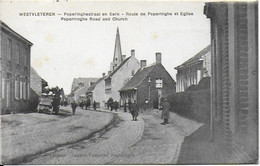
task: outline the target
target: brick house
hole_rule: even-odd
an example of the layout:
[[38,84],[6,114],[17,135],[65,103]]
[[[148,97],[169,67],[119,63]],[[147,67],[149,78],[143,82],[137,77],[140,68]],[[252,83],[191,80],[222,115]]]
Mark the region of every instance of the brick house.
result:
[[131,79],[120,89],[120,93],[121,101],[126,102],[130,99],[132,103],[135,100],[139,106],[140,107],[144,107],[145,101],[146,100],[148,100],[150,104],[150,107],[158,108],[158,104],[160,101],[160,97],[165,97],[174,93],[176,88],[176,83],[164,67],[161,62],[161,53],[156,53],[156,63],[153,64],[149,66],[146,66],[146,62],[145,60],[141,60],[140,65],[141,63],[141,67]]
[[182,92],[186,90],[189,86],[193,85],[197,85],[202,78],[211,76],[211,57],[210,52],[211,50],[210,45],[209,45],[194,56],[189,59],[182,64],[174,68],[177,70],[176,79],[176,92]]
[[135,50],[131,50],[131,56],[127,58],[126,57],[125,55],[122,55],[121,48],[119,30],[117,27],[117,32],[116,36],[114,52],[113,60],[110,67],[110,71],[108,72],[108,76],[104,79],[105,81],[105,101],[106,101],[111,97],[115,101],[119,101],[120,105],[121,104],[119,91],[124,85],[134,74],[139,68],[139,63],[135,56]]
[[90,86],[87,91],[87,96],[90,100],[91,102],[91,106],[95,100],[96,103],[97,105],[97,108],[105,108],[105,83],[104,79],[105,77],[105,73],[103,73],[103,77],[99,79]]
[[[258,89],[258,2],[226,2],[216,3],[212,2],[210,3],[206,3],[204,10],[205,15],[211,20],[211,52],[212,66],[211,89],[211,126],[212,140],[214,141],[224,148],[227,153],[227,159],[223,162],[236,163],[256,163],[258,160]],[[240,158],[236,156],[238,149],[239,150]]]
[[1,91],[0,98],[1,114],[23,112],[28,111],[29,107],[30,91],[30,55],[32,43],[19,34],[17,33],[4,23],[0,19],[0,59],[1,63],[0,70],[0,85]]

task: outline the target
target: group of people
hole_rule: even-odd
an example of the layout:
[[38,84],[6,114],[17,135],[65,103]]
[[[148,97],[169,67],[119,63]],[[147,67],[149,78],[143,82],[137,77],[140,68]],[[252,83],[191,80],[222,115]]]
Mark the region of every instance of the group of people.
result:
[[[169,103],[166,97],[161,99],[161,103],[158,109],[162,111],[161,116],[161,117],[163,120],[164,121],[160,124],[164,125],[169,124],[168,119],[169,121],[170,115],[171,106]],[[131,113],[133,122],[134,121],[137,121],[137,118],[139,114],[139,108],[135,100],[132,104],[131,100],[129,100],[128,103],[128,108],[130,113]],[[115,108],[115,111],[117,111],[119,104],[117,101],[113,101],[112,97],[111,99],[110,97],[109,100],[107,102],[107,106],[112,112]],[[73,114],[74,116],[77,106],[78,106],[76,102],[74,100],[71,104]],[[127,112],[127,105],[125,101],[124,104],[124,112]],[[93,105],[94,110],[96,110],[96,103],[94,100]],[[86,108],[87,110],[87,107]]]
[[[163,119],[163,123],[162,121],[161,125],[165,125],[170,123],[168,121],[170,117],[171,106],[167,99],[168,98],[161,98],[161,103],[159,107],[160,108],[158,109],[162,111],[161,115],[161,119]],[[137,121],[137,118],[139,114],[139,108],[135,100],[134,103],[131,103],[130,99],[128,102],[128,106],[133,119],[133,121]],[[126,101],[124,104],[124,112],[126,112]],[[145,102],[145,104],[149,103],[147,102]],[[145,106],[146,108],[146,104]],[[145,111],[145,108],[144,109]]]
[[89,106],[90,108],[91,102],[89,98],[85,101],[83,101],[83,100],[79,102],[78,103],[79,106],[82,110],[85,106],[85,109],[88,109]]
[[[71,106],[73,115],[75,115],[76,109],[78,106],[81,107],[82,110],[85,105],[85,109],[89,109],[87,108],[90,107],[90,100],[86,100],[88,101],[82,101],[77,104],[74,100],[71,104]],[[95,102],[94,100],[93,105],[94,110],[96,110],[96,104],[97,106],[96,101]]]
[[107,102],[107,106],[109,110],[110,108],[110,111],[114,111],[113,110],[117,111],[119,107],[119,103],[117,101],[113,101],[112,97],[111,99],[110,97]]

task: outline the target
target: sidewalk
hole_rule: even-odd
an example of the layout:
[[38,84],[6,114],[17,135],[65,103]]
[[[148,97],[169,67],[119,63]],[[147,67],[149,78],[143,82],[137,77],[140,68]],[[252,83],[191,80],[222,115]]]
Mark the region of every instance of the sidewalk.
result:
[[231,150],[232,150],[232,155],[228,157],[227,158],[227,154],[223,148],[215,142],[210,141],[210,131],[209,126],[208,124],[204,124],[201,128],[191,135],[185,138],[183,143],[182,146],[180,156],[177,164],[231,164],[241,164],[245,163],[246,164],[253,163],[256,161],[253,161],[251,157],[247,154],[245,152],[242,148],[235,143],[234,143]]
[[181,148],[181,150],[179,158],[177,164],[221,164],[225,163],[223,154],[220,148],[214,143],[209,141],[209,133],[210,135],[209,129],[209,125],[205,124],[203,126],[199,128],[196,132],[189,136],[185,138]]
[[2,161],[0,161],[3,164],[14,164],[23,161],[28,157],[50,150],[57,147],[82,140],[87,138],[93,134],[101,130],[110,124],[113,120],[115,114],[101,113],[101,112],[78,109],[77,108],[76,115],[71,115],[71,107],[63,107],[64,110],[61,115],[50,115],[37,113],[23,114],[18,114],[4,115],[0,116],[1,120],[1,157]]
[[202,124],[195,121],[184,118],[174,113],[171,113],[170,120],[168,125],[163,125],[159,124],[163,121],[161,118],[161,111],[157,110],[148,110],[144,111],[140,111],[139,118],[144,120],[144,130],[142,138],[136,143],[132,146],[130,146],[126,149],[116,158],[112,164],[150,164],[148,165],[154,164],[158,165],[159,164],[176,164],[178,159],[180,150],[184,137],[189,135],[197,130]]

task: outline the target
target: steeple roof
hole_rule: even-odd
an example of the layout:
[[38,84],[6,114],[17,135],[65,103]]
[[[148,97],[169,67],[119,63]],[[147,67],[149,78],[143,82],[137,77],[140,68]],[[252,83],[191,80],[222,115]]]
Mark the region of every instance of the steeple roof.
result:
[[114,53],[113,62],[117,62],[121,63],[123,61],[121,47],[120,36],[119,32],[119,28],[117,26],[117,30],[115,44]]

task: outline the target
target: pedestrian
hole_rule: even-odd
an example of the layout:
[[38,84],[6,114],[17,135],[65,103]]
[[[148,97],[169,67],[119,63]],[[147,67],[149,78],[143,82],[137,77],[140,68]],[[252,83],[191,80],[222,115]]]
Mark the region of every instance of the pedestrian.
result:
[[131,111],[132,103],[130,99],[128,101],[128,107],[130,113]]
[[138,114],[139,110],[138,106],[135,100],[134,99],[134,103],[132,105],[131,103],[131,108],[130,112],[132,115],[133,121],[137,121]]
[[169,121],[170,115],[171,106],[167,100],[167,98],[162,98],[161,100],[162,102],[160,108],[162,111],[161,117],[164,121],[164,122],[160,124],[162,125],[169,124],[168,119]]
[[110,103],[110,111],[113,111],[114,107],[114,104],[112,103]]
[[118,102],[116,100],[113,104],[113,106],[115,110],[116,112],[118,108]]
[[86,108],[87,110],[89,106],[90,108],[91,103],[90,98],[88,98],[86,104]]
[[74,100],[71,104],[73,114],[74,116],[76,111],[77,105],[77,104]]
[[148,106],[149,102],[148,99],[145,99],[144,104],[144,111],[145,111],[147,107],[148,110],[149,107]]
[[96,110],[96,100],[95,102],[94,100],[93,105],[94,110]]
[[127,112],[126,100],[125,102],[124,100],[124,112]]
[[84,104],[83,99],[80,103],[80,108],[83,109]]
[[108,110],[110,108],[112,112],[113,108],[113,99],[110,97],[107,102]]

